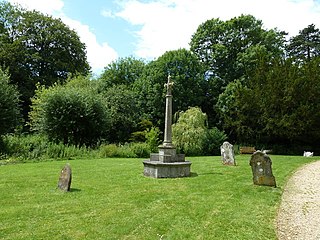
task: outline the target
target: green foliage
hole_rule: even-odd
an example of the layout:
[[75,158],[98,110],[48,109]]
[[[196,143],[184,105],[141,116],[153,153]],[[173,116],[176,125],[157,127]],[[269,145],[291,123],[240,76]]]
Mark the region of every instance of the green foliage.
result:
[[95,153],[91,150],[85,147],[79,147],[72,145],[67,146],[62,143],[54,143],[50,142],[46,136],[42,135],[35,135],[27,134],[25,135],[6,135],[3,140],[4,144],[4,148],[5,158],[10,162],[20,162],[35,161],[51,159],[70,159],[74,157],[78,157],[89,156]]
[[10,84],[10,80],[8,74],[5,72],[0,68],[0,136],[9,132],[12,132],[17,125],[19,124],[20,120],[19,94],[16,87],[15,86]]
[[106,67],[105,67],[104,71],[99,78],[99,83],[100,89],[101,91],[105,91],[106,89],[115,85],[124,85],[129,86],[131,85],[141,76],[145,66],[145,62],[143,60],[139,60],[132,57],[127,57],[125,58],[120,58],[115,61],[111,63]]
[[129,146],[129,148],[133,151],[134,155],[134,157],[143,158],[149,158],[150,156],[150,144],[148,143],[130,143]]
[[101,145],[99,148],[99,156],[102,157],[121,157],[126,158],[135,157],[134,153],[127,147],[120,147],[115,144],[109,144],[105,145]]
[[272,64],[267,61],[261,61],[256,70],[249,75],[247,87],[237,82],[229,85],[225,93],[220,96],[220,101],[218,105],[223,119],[225,129],[229,132],[233,132],[237,140],[241,142],[255,143],[282,144],[294,144],[311,145],[319,141],[320,131],[320,127],[318,122],[320,107],[317,100],[320,93],[320,77],[319,67],[320,59],[316,58],[302,65],[294,64],[292,59],[280,60],[282,59],[274,60]]
[[300,31],[298,35],[290,38],[288,45],[286,47],[289,56],[292,57],[298,62],[302,63],[306,61],[309,61],[315,57],[320,56],[320,29],[316,28],[314,24],[312,24]]
[[208,129],[205,140],[204,141],[203,154],[206,155],[219,155],[221,154],[220,150],[220,146],[224,143],[223,142],[227,140],[227,136],[224,132],[219,130],[219,129],[215,127],[211,129]]
[[144,113],[144,118],[149,119],[154,123],[161,123],[157,126],[164,126],[165,92],[164,84],[167,82],[168,75],[170,74],[174,83],[173,91],[173,112],[180,111],[184,111],[193,106],[201,106],[205,100],[205,95],[206,81],[205,81],[201,65],[194,54],[185,49],[181,49],[173,51],[169,51],[165,53],[157,59],[147,64],[142,75],[134,84],[134,88],[137,93],[139,107]]
[[230,82],[243,76],[244,72],[244,68],[239,66],[238,62],[242,55],[251,48],[255,48],[257,46],[264,46],[268,52],[272,52],[274,57],[282,53],[282,49],[284,45],[284,33],[273,30],[265,30],[261,21],[250,15],[242,15],[226,21],[215,19],[208,20],[199,26],[196,32],[192,37],[190,45],[191,45],[191,49],[207,67],[207,70],[213,73],[217,77],[223,81],[225,86]]
[[142,119],[138,124],[138,131],[134,132],[131,134],[130,141],[137,142],[145,142],[146,140],[146,132],[153,127],[153,125],[151,121],[146,119]]
[[105,157],[116,158],[116,157],[123,158],[133,158],[140,157],[138,158],[147,157],[150,155],[150,151],[148,145],[145,143],[131,143],[129,144],[122,145],[110,144],[104,144],[100,146],[98,151],[99,151],[98,155],[101,157]]
[[30,100],[34,93],[37,82],[42,85],[49,86],[58,81],[63,82],[68,78],[69,74],[75,74],[79,73],[85,75],[89,73],[89,65],[86,58],[85,44],[81,42],[76,32],[63,23],[61,19],[56,19],[36,11],[28,11],[18,6],[2,1],[0,5],[0,65],[8,68],[10,73],[12,82],[18,86],[24,110],[24,118],[29,110]]
[[107,141],[114,143],[123,143],[128,141],[131,135],[131,133],[136,131],[138,123],[140,120],[140,111],[137,105],[136,93],[131,90],[125,85],[116,85],[111,87],[102,93],[105,104],[109,114],[110,120],[110,124],[108,127],[108,132]]
[[159,146],[161,142],[160,138],[161,132],[159,128],[157,127],[151,127],[150,129],[146,130],[145,131],[146,144],[148,145],[150,153],[151,152],[157,152],[158,150],[158,146]]
[[177,148],[177,150],[184,153],[189,156],[203,155],[204,142],[206,137],[207,129],[206,122],[207,124],[207,116],[202,112],[200,108],[194,107],[189,109],[185,112],[180,112],[177,122],[172,126],[172,132],[173,136],[172,139],[174,144]]
[[172,139],[179,152],[182,152],[189,156],[212,155],[220,155],[220,147],[227,138],[226,134],[215,127],[211,129],[208,129],[207,122],[207,115],[202,112],[200,108],[194,107],[189,109],[185,112],[179,112],[177,121],[172,127],[172,131],[173,135]]
[[110,115],[108,113],[101,96],[96,94],[96,92],[87,87],[76,87],[71,84],[70,86],[66,85],[56,85],[47,89],[42,87],[37,90],[36,95],[32,100],[32,110],[30,114],[30,124],[33,129],[48,135],[50,141],[63,142],[64,144],[83,145],[95,145],[101,138],[105,137],[108,127]]
[[192,37],[190,45],[191,51],[195,53],[200,61],[204,64],[208,83],[206,91],[207,100],[203,109],[208,115],[211,126],[220,122],[217,116],[217,110],[215,106],[218,100],[219,94],[223,93],[227,85],[237,79],[241,79],[245,77],[249,69],[254,69],[261,53],[265,54],[270,59],[283,55],[284,43],[284,33],[273,29],[269,30],[265,30],[261,21],[250,15],[242,15],[226,21],[215,19],[208,20],[199,26],[197,30]]

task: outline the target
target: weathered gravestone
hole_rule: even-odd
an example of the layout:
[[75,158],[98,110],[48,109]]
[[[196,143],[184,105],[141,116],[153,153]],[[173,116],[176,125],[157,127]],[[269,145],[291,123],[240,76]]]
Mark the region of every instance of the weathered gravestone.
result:
[[256,151],[251,157],[250,164],[252,169],[253,177],[253,183],[257,185],[261,185],[270,186],[276,187],[276,182],[272,172],[272,162],[269,156],[266,154],[260,151]]
[[58,184],[58,188],[66,192],[69,191],[70,191],[71,182],[72,178],[72,173],[71,168],[69,164],[66,164],[62,170],[61,171]]
[[236,165],[235,158],[234,150],[233,145],[228,142],[224,142],[221,146],[220,148],[221,152],[221,159],[223,164],[226,165]]

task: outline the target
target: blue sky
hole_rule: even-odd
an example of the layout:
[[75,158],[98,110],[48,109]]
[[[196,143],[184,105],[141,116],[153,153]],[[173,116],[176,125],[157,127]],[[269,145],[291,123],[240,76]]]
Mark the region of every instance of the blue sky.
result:
[[13,3],[18,3],[29,9],[35,9],[41,12],[60,18],[73,29],[77,31],[82,42],[86,43],[88,60],[94,73],[98,74],[111,62],[121,57],[133,56],[141,59],[151,60],[160,56],[166,51],[182,48],[188,48],[191,37],[201,23],[209,19],[218,18],[225,20],[244,14],[251,14],[263,21],[265,29],[275,28],[286,31],[291,35],[296,35],[302,29],[313,23],[320,29],[320,0],[192,0],[7,0]]

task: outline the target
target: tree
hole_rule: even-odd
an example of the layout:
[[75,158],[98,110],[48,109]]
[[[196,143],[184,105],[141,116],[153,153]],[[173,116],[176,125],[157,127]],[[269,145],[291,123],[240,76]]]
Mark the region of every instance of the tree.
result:
[[62,21],[40,13],[36,11],[28,11],[18,6],[14,6],[6,2],[0,2],[0,65],[8,67],[12,82],[17,85],[20,93],[25,115],[28,110],[30,99],[34,93],[37,82],[42,85],[49,86],[56,82],[64,82],[70,74],[81,74],[85,75],[89,73],[89,66],[86,57],[85,45],[80,41],[79,37],[75,31],[68,28]]
[[202,112],[200,108],[194,107],[189,109],[185,112],[179,112],[177,122],[172,126],[173,142],[176,147],[177,147],[178,151],[183,152],[190,156],[193,155],[198,155],[198,156],[203,154],[203,149],[207,128],[207,115]]
[[320,29],[316,28],[314,24],[312,24],[300,31],[298,35],[291,38],[290,39],[288,44],[286,47],[289,56],[294,58],[299,62],[311,61],[311,59],[315,57],[320,56]]
[[[217,19],[212,19],[207,21],[200,25],[192,37],[190,44],[191,51],[195,53],[200,61],[205,65],[206,77],[208,82],[208,86],[206,95],[208,96],[206,112],[212,112],[211,119],[216,115],[217,111],[215,107],[218,100],[218,96],[222,93],[227,85],[231,82],[245,77],[247,68],[254,69],[259,56],[261,52],[265,52],[270,60],[283,55],[284,49],[284,32],[280,32],[275,29],[267,30],[263,29],[262,21],[258,20],[250,15],[242,15],[239,17],[224,21]],[[213,121],[218,123],[218,118]]]
[[[34,98],[32,100],[32,110],[30,113],[30,120],[31,129],[47,135],[50,141],[61,142],[65,144],[72,144],[80,146],[85,145],[89,146],[96,145],[98,141],[105,138],[106,136],[109,125],[109,115],[102,98],[95,90],[89,87],[84,87],[83,81],[89,81],[88,79],[84,80],[84,77],[78,77],[73,79],[65,85],[56,84],[48,88],[43,87],[39,87]],[[76,81],[81,81],[81,84],[73,83]]]
[[16,87],[14,85],[10,84],[10,79],[8,74],[0,68],[0,136],[4,134],[8,133],[14,130],[14,129],[20,122],[20,109],[19,94]]
[[283,54],[284,40],[284,33],[276,30],[266,30],[262,28],[262,21],[258,20],[250,15],[241,15],[240,17],[234,18],[224,22],[219,19],[212,19],[207,21],[199,26],[196,32],[192,37],[190,45],[191,49],[206,66],[206,70],[225,83],[222,85],[225,86],[230,82],[241,77],[244,73],[244,69],[237,67],[239,59],[239,57],[249,49],[258,45],[265,46],[268,52],[272,52],[274,57]]
[[131,90],[125,85],[115,85],[107,89],[106,91],[102,93],[106,107],[109,113],[110,119],[110,124],[108,129],[108,133],[107,140],[114,143],[124,143],[129,140],[131,134],[137,130],[137,126],[141,119],[140,112],[137,103],[136,93]]
[[131,86],[142,74],[143,70],[145,66],[145,62],[143,60],[139,60],[132,57],[129,57],[125,58],[121,58],[115,61],[114,61],[107,66],[105,67],[104,71],[99,78],[101,88],[105,90],[110,87],[114,86],[115,85],[124,85]]
[[218,150],[220,146],[226,139],[226,135],[217,128],[208,129],[208,119],[206,114],[198,107],[190,107],[187,111],[183,112],[177,112],[175,118],[177,118],[176,123],[173,124],[172,128],[172,132],[173,136],[172,139],[174,144],[179,152],[182,152],[190,156],[195,155],[208,155],[217,154]]
[[147,64],[141,77],[134,83],[134,89],[137,93],[139,108],[143,111],[145,119],[149,119],[163,129],[164,125],[165,93],[164,85],[167,81],[168,75],[170,74],[174,83],[173,92],[173,112],[186,110],[192,106],[201,106],[205,101],[205,94],[206,82],[204,78],[202,67],[194,54],[185,49],[178,49],[180,50],[169,51],[165,53],[157,59]]
[[224,124],[225,130],[232,133],[235,140],[242,143],[261,144],[282,144],[288,146],[289,144],[308,145],[314,146],[319,140],[320,132],[319,118],[320,106],[318,99],[320,92],[320,83],[319,74],[320,58],[316,58],[302,65],[294,64],[294,59],[277,59],[271,63],[265,59],[261,61],[255,71],[251,72],[248,79],[247,85],[243,85],[239,80],[228,85],[226,91],[220,95],[218,105]]

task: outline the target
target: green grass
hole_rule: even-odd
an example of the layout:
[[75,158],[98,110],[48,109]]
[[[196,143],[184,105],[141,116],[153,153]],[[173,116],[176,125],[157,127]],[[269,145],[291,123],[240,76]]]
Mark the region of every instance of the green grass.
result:
[[72,192],[64,193],[56,189],[60,171],[66,162],[62,161],[42,162],[0,166],[0,239],[140,239],[276,239],[274,220],[283,189],[285,183],[294,170],[300,166],[315,159],[292,156],[271,156],[273,163],[273,170],[277,183],[278,188],[258,186],[253,185],[251,169],[249,165],[249,155],[236,156],[238,167],[223,166],[220,161],[220,157],[198,157],[188,158],[192,163],[192,177],[176,179],[159,179],[147,178],[142,175],[143,168],[142,159],[113,159],[73,160],[69,161],[73,170]]

